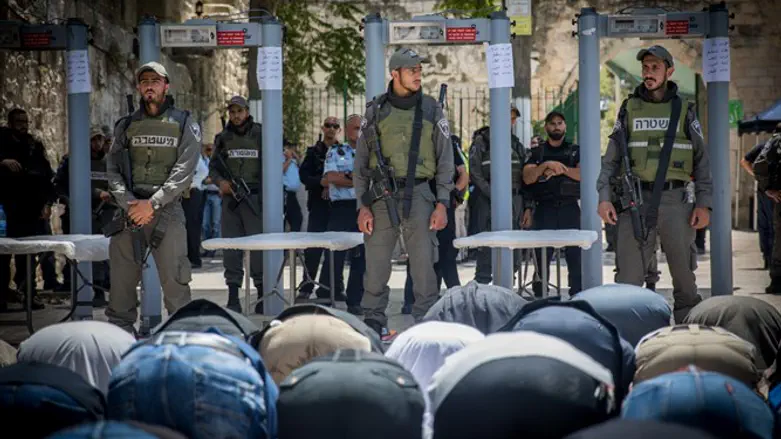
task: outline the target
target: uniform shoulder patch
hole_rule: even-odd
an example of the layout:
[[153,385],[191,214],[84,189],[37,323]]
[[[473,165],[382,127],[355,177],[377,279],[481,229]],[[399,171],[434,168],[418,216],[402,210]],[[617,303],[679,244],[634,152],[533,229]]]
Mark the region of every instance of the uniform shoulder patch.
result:
[[694,118],[691,123],[690,127],[698,136],[702,138],[704,137],[702,131],[701,126],[697,118]]
[[197,142],[201,142],[201,133],[199,125],[195,122],[194,121],[190,123],[190,129]]
[[448,120],[446,118],[442,118],[437,124],[437,125],[440,129],[442,133],[446,138],[450,139],[451,134],[450,133]]

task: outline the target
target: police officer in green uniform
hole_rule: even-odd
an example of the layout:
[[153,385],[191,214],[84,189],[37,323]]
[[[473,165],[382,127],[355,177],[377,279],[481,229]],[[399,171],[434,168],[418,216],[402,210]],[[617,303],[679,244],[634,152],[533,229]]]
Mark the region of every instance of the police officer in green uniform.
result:
[[[470,196],[470,216],[474,223],[476,232],[491,231],[491,197],[490,184],[491,180],[490,127],[486,126],[476,131],[473,135],[473,142],[469,153],[470,171],[471,169],[470,180],[475,188]],[[511,136],[511,184],[513,215],[513,224],[515,229],[520,229],[520,220],[523,207],[523,167],[526,157],[525,148],[515,134]],[[475,281],[484,284],[489,284],[492,280],[492,253],[489,247],[480,247],[477,251],[476,262]],[[515,250],[514,265],[516,272],[521,263],[520,250]],[[518,111],[513,107],[512,112]]]
[[[242,237],[262,233],[262,206],[257,202],[261,187],[261,154],[262,136],[261,125],[255,122],[250,114],[247,101],[242,96],[234,96],[228,103],[229,122],[215,140],[215,147],[210,165],[209,175],[214,183],[218,185],[222,199],[222,212],[221,233],[224,238]],[[229,291],[227,307],[237,312],[242,312],[238,294],[243,281],[244,273],[242,258],[243,252],[239,250],[224,250],[224,275]],[[263,291],[262,252],[256,251],[250,253],[250,272],[260,300]],[[231,196],[233,189],[227,173],[223,167],[224,162],[235,180],[243,180],[251,192],[248,198],[239,203]],[[264,302],[258,301],[255,308],[255,313],[262,313]],[[219,153],[221,161],[216,158]]]
[[[361,197],[370,189],[371,170],[379,166],[374,147],[380,142],[382,155],[388,165],[394,169],[398,190],[395,195],[401,220],[401,230],[408,254],[415,298],[412,316],[419,322],[438,296],[434,266],[438,256],[436,232],[446,227],[447,209],[453,187],[454,162],[448,122],[442,109],[435,99],[422,93],[421,86],[422,63],[427,61],[408,48],[400,48],[390,57],[389,68],[392,77],[387,92],[374,99],[368,106],[356,150],[353,179],[359,211],[358,226],[364,237],[366,249],[366,268],[362,306],[366,323],[382,335],[387,323],[386,310],[390,292],[387,284],[391,273],[391,256],[401,231],[392,227],[385,201],[379,200],[365,206]],[[410,164],[409,156],[414,154],[417,145],[418,159]],[[436,193],[432,192],[429,182],[436,179]]]
[[[617,267],[616,282],[641,286],[649,269],[649,262],[655,253],[657,236],[666,255],[673,283],[674,315],[676,323],[681,322],[691,308],[701,301],[695,280],[696,256],[692,253],[696,230],[706,227],[709,223],[712,194],[712,185],[708,154],[693,104],[679,101],[677,84],[669,80],[674,70],[673,57],[660,45],[639,51],[636,59],[642,62],[643,83],[622,104],[602,165],[597,184],[599,199],[598,213],[605,223],[618,225],[616,260]],[[649,230],[642,246],[635,238],[629,211],[618,214],[611,200],[610,176],[622,174],[622,157],[618,141],[627,141],[632,173],[641,181],[643,204],[642,213],[647,216],[652,200],[652,193],[657,176],[657,169],[674,107],[680,103],[681,110],[675,130],[669,161],[661,186],[657,225]],[[685,186],[693,179],[695,183],[695,194],[690,193]]]
[[118,206],[126,211],[129,222],[142,229],[143,234],[127,229],[112,236],[110,244],[111,284],[112,288],[106,313],[109,321],[131,332],[136,321],[138,300],[136,287],[141,278],[142,266],[139,262],[139,253],[143,256],[151,252],[157,265],[164,297],[164,303],[169,315],[190,301],[191,266],[187,255],[185,221],[180,199],[183,193],[190,185],[201,149],[201,133],[198,125],[187,112],[174,108],[172,97],[168,96],[169,77],[165,68],[160,63],[150,62],[136,70],[137,90],[142,96],[139,109],[131,115],[120,119],[115,126],[115,138],[107,158],[108,186]]

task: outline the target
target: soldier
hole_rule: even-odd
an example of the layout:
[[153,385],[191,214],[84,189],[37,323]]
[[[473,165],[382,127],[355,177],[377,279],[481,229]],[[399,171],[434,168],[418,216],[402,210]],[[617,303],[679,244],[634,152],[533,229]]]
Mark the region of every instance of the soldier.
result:
[[[490,128],[486,126],[476,131],[473,136],[473,143],[470,149],[470,158],[471,182],[474,186],[474,191],[470,198],[470,211],[476,227],[473,231],[480,232],[491,231],[491,202],[490,183],[491,179]],[[523,185],[523,167],[526,157],[525,148],[515,135],[511,135],[511,182],[513,217],[512,225],[515,229],[519,229],[523,203],[522,191]],[[492,259],[491,249],[487,247],[481,247],[477,250],[475,279],[478,283],[489,284],[492,280]],[[519,268],[521,261],[521,251],[515,251],[514,264],[515,269]],[[518,110],[513,107],[510,112],[513,118]]]
[[779,170],[781,151],[781,122],[776,127],[771,138],[765,143],[753,164],[753,172],[758,184],[758,190],[763,192],[770,200],[774,209],[770,220],[773,233],[770,251],[771,257],[769,268],[771,280],[770,284],[766,289],[767,294],[781,294],[781,241],[781,193],[781,174]]
[[[353,176],[359,209],[358,226],[364,237],[366,249],[366,270],[362,306],[366,323],[380,334],[387,333],[387,318],[385,313],[390,293],[387,283],[391,273],[391,256],[400,233],[406,243],[414,286],[415,302],[411,315],[419,322],[438,296],[434,267],[438,254],[436,232],[444,228],[447,222],[447,210],[453,185],[454,162],[448,122],[442,109],[434,98],[423,95],[421,88],[422,63],[427,61],[408,48],[400,48],[390,57],[389,68],[392,77],[387,92],[376,98],[368,105],[357,146]],[[393,171],[398,189],[394,194],[401,220],[401,231],[392,226],[386,201],[381,199],[368,203],[362,197],[370,189],[371,170],[379,167],[378,148],[384,161]],[[436,178],[436,194],[432,193],[428,182]],[[371,185],[382,183],[374,180]]]
[[[598,213],[605,223],[619,225],[616,246],[617,282],[642,286],[655,251],[657,236],[666,255],[673,282],[674,318],[676,323],[681,322],[691,308],[701,301],[695,279],[696,257],[692,254],[695,231],[709,224],[712,193],[712,186],[708,155],[693,104],[683,105],[676,84],[669,80],[674,71],[673,57],[660,45],[639,51],[636,59],[642,62],[643,83],[623,102],[605,154],[597,184],[599,195]],[[626,141],[632,174],[639,179],[642,190],[642,214],[646,217],[647,229],[641,244],[635,239],[630,211],[618,215],[611,201],[610,176],[627,171],[616,172],[622,165],[622,145]],[[669,154],[669,164],[657,174],[660,160]],[[685,188],[694,176],[696,198]],[[659,198],[652,198],[656,186]]]
[[164,302],[169,315],[190,301],[191,266],[187,257],[185,219],[180,200],[182,194],[190,185],[201,149],[201,130],[188,112],[174,108],[172,97],[168,96],[169,75],[160,63],[150,62],[136,70],[137,90],[142,96],[139,109],[131,115],[122,118],[116,123],[114,139],[107,159],[108,187],[118,206],[127,212],[128,223],[135,225],[111,236],[110,246],[111,282],[112,288],[106,313],[109,321],[131,332],[136,321],[138,300],[136,287],[140,279],[143,262],[151,252],[156,262],[164,295]]
[[[247,101],[242,96],[234,96],[228,103],[229,122],[215,140],[214,151],[209,165],[211,181],[219,187],[222,200],[221,234],[223,238],[241,237],[262,233],[262,206],[257,202],[262,180],[261,165],[262,132],[261,125],[255,122],[250,114]],[[224,250],[224,274],[229,291],[228,301],[226,307],[241,314],[241,307],[238,294],[243,281],[244,273],[241,250]],[[251,252],[250,261],[251,276],[258,293],[259,300],[255,308],[256,313],[263,313],[263,293],[262,252]],[[232,196],[237,189],[233,184],[243,182],[249,190],[247,197],[239,202]],[[229,177],[236,181],[231,183]]]

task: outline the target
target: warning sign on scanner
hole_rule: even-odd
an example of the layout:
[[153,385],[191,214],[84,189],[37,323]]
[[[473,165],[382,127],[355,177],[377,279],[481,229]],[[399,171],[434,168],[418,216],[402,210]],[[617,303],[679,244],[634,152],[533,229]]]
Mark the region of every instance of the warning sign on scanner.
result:
[[665,35],[687,35],[689,32],[689,20],[666,20]]
[[241,30],[236,31],[217,31],[217,41],[218,45],[223,46],[243,46],[245,43],[245,32]]
[[22,46],[29,48],[38,48],[45,47],[49,46],[51,42],[51,36],[47,33],[22,33],[21,36]]
[[446,41],[476,41],[477,37],[477,29],[474,27],[448,27],[446,30]]

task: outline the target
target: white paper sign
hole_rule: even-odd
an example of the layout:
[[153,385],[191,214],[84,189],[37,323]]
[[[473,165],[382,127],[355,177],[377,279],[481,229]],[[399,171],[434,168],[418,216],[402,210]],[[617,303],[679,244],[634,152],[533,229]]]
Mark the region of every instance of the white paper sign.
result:
[[531,0],[510,0],[506,2],[507,11],[506,12],[508,16],[527,16],[531,15]]
[[705,39],[703,46],[703,75],[705,82],[730,82],[730,50],[729,39],[726,37],[713,38]]
[[76,50],[67,52],[67,88],[68,94],[91,93],[91,81],[89,67],[88,50]]
[[493,88],[514,87],[514,71],[513,64],[512,47],[509,42],[504,44],[499,44],[489,45],[486,49],[486,55],[489,85],[489,88]]
[[282,47],[258,47],[257,77],[258,85],[261,90],[282,90]]

